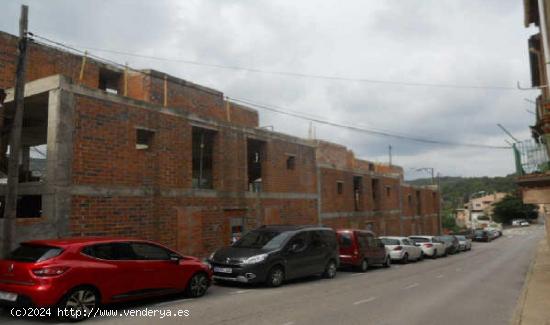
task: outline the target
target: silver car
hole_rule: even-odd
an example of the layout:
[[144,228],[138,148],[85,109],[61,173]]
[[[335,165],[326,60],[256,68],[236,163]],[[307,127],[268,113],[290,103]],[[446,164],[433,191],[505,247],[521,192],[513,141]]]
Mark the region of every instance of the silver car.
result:
[[459,240],[459,251],[467,251],[471,250],[472,242],[472,240],[462,235],[458,235],[454,236]]

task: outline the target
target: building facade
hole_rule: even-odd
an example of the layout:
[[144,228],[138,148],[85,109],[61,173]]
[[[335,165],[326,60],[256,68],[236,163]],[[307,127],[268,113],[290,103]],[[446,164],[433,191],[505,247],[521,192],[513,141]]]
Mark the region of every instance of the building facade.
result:
[[[550,211],[550,86],[550,52],[549,48],[550,40],[550,0],[524,0],[524,27],[535,26],[538,31],[529,38],[528,42],[531,76],[531,86],[539,89],[540,93],[536,100],[536,116],[535,123],[531,127],[533,139],[516,145],[516,161],[518,177],[517,182],[522,193],[524,203],[537,204],[542,204],[546,206],[542,211]],[[546,225],[550,222],[548,214]],[[550,236],[550,228],[548,228]]]
[[[239,237],[243,232],[263,224],[323,224],[337,228],[352,227],[371,229],[383,235],[433,234],[439,231],[439,194],[434,187],[413,187],[404,183],[402,168],[355,159],[353,152],[343,146],[323,141],[299,138],[259,128],[258,111],[223,99],[223,93],[153,70],[138,71],[123,69],[44,45],[31,43],[29,47],[22,144],[17,229],[17,241],[39,238],[74,236],[114,236],[137,237],[158,241],[183,253],[203,256]],[[7,137],[14,109],[13,92],[17,38],[0,32],[0,88],[8,89],[8,95],[0,119],[5,132],[0,138],[0,174],[7,174]],[[5,176],[0,181],[0,196],[6,193]]]

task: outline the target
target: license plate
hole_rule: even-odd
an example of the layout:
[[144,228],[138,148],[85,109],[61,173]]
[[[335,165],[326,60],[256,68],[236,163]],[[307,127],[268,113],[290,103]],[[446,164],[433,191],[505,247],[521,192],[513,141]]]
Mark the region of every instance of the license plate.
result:
[[15,302],[17,299],[18,295],[14,293],[12,293],[0,291],[0,300],[7,300],[5,301]]
[[232,268],[215,267],[214,268],[214,272],[223,273],[232,273]]

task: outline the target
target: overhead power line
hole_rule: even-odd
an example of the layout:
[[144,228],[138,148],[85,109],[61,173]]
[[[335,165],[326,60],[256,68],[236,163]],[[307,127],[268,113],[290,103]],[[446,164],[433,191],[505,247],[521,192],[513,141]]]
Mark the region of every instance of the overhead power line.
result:
[[[315,74],[311,74],[296,72],[269,70],[249,67],[225,65],[201,62],[187,59],[177,58],[160,57],[129,52],[117,50],[98,48],[96,47],[62,44],[73,49],[77,47],[88,50],[98,51],[102,52],[152,60],[181,63],[198,66],[229,70],[249,72],[250,73],[276,75],[288,77],[346,82],[352,82],[387,85],[397,86],[418,87],[444,88],[455,89],[497,90],[517,90],[517,88],[512,86],[475,85],[435,83],[423,82],[413,82],[389,80],[384,80],[369,78],[360,78]],[[43,37],[35,35],[36,37],[53,42]]]
[[487,145],[468,143],[449,141],[436,140],[432,139],[410,136],[406,136],[398,134],[359,127],[348,124],[329,121],[322,119],[309,117],[302,114],[292,112],[279,107],[256,103],[246,99],[233,98],[229,97],[227,98],[233,102],[245,104],[252,107],[274,112],[326,125],[347,129],[353,131],[384,137],[389,137],[404,140],[422,143],[454,146],[489,149],[511,149],[507,146],[499,146]]
[[[231,101],[248,105],[256,108],[283,114],[318,123],[346,129],[353,131],[384,137],[389,137],[404,140],[422,143],[444,145],[466,147],[489,149],[510,149],[510,147],[504,146],[499,146],[485,145],[448,141],[444,141],[400,134],[394,131],[388,131],[363,127],[354,125],[347,123],[341,123],[329,121],[317,116],[311,115],[307,116],[306,114],[290,111],[276,106],[257,103],[251,100],[227,97]],[[31,33],[29,35],[60,47],[65,48],[78,53],[85,54],[92,58],[117,66],[148,75],[148,74],[142,71],[96,55],[91,54],[72,46]]]

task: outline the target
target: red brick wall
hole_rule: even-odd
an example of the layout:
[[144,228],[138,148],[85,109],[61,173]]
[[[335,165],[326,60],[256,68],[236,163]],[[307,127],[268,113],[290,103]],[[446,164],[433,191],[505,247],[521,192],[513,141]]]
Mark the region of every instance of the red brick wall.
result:
[[[149,190],[152,196],[108,197],[78,196],[73,198],[70,228],[73,235],[97,235],[130,236],[156,240],[189,254],[203,255],[220,246],[228,244],[230,237],[230,219],[235,208],[242,209],[237,213],[247,218],[249,228],[256,227],[268,221],[292,224],[317,224],[317,209],[316,200],[297,197],[293,199],[247,199],[244,192],[247,188],[246,159],[246,136],[243,132],[220,127],[215,135],[214,154],[214,197],[190,197],[178,193],[191,187],[191,126],[185,118],[161,113],[135,106],[121,104],[75,94],[75,127],[73,141],[73,184],[78,185],[90,185],[102,187],[128,187],[137,191]],[[316,173],[313,147],[271,138],[266,145],[268,159],[265,164],[265,192],[290,193],[301,195],[316,193]],[[136,131],[137,126],[155,130],[151,148],[144,150],[135,149]],[[286,154],[296,155],[295,170],[286,170]],[[180,190],[171,197],[161,196],[161,190]],[[226,192],[241,194],[225,196]],[[200,244],[188,239],[195,238]]]
[[[277,139],[270,139],[266,145],[267,151],[264,162],[262,166],[265,177],[263,185],[265,191],[270,192],[287,192],[310,193],[316,193],[317,189],[316,176],[315,153],[315,148]],[[294,169],[287,169],[287,159],[292,155],[295,160],[295,165]]]
[[[62,74],[78,81],[82,60],[79,56],[30,42],[28,48],[26,80],[30,81],[46,77],[57,74]],[[6,33],[0,32],[0,88],[10,88],[14,86],[15,82],[15,77],[18,39],[14,36]],[[91,63],[86,66],[84,75],[83,84],[94,88],[98,88],[99,70],[97,66]]]
[[[66,76],[79,83],[89,87],[99,88],[99,70],[106,65],[87,57],[82,81],[79,80],[83,60],[81,56],[31,42],[28,47],[28,58],[26,78],[27,82],[57,74]],[[227,115],[222,93],[214,90],[208,91],[201,87],[177,78],[169,77],[167,85],[168,87],[167,106],[173,108],[222,121],[227,121]],[[127,79],[127,96],[136,99],[162,105],[164,104],[164,77],[155,71],[150,75],[130,70]],[[0,32],[0,88],[12,88],[15,83],[15,76],[18,38],[9,34]],[[258,115],[256,111],[234,104],[230,106],[232,124],[253,127],[258,127]],[[123,76],[119,83],[120,96],[124,89]],[[123,74],[123,69],[112,67],[108,67]]]

